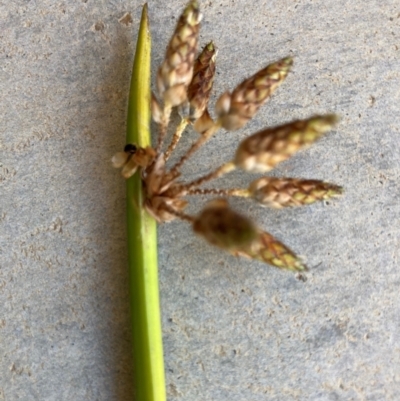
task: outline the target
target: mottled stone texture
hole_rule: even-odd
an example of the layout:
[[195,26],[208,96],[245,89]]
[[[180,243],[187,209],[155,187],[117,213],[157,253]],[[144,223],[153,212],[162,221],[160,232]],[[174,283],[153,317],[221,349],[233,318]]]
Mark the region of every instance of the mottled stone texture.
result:
[[[184,167],[185,175],[192,180],[233,156],[236,144],[248,134],[267,126],[331,111],[343,116],[338,128],[309,149],[280,165],[273,174],[327,180],[346,187],[344,198],[303,208],[277,211],[262,208],[246,200],[235,200],[232,207],[249,215],[306,259],[311,269],[304,282],[291,273],[227,255],[194,236],[186,223],[174,222],[159,228],[160,274],[168,400],[268,401],[273,400],[400,400],[400,326],[399,272],[400,78],[400,10],[399,1],[221,0],[201,2],[205,16],[202,26],[201,47],[213,38],[219,49],[216,80],[211,106],[220,94],[267,64],[289,55],[295,58],[294,68],[285,83],[244,129],[231,133],[221,132]],[[131,401],[132,379],[128,312],[124,182],[110,164],[110,157],[123,147],[130,72],[141,8],[138,0],[3,1],[0,7],[0,400],[66,400]],[[161,62],[168,39],[184,4],[180,1],[149,0],[153,40],[153,76]],[[257,175],[234,173],[218,181],[219,186],[244,186]],[[189,131],[176,150],[181,153],[197,135]],[[194,199],[192,211],[198,210],[205,198]]]

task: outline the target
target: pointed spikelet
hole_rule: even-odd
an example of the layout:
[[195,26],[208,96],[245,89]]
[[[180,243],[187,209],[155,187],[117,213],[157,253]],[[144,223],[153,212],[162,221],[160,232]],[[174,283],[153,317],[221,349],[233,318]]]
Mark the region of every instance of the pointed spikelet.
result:
[[306,266],[295,256],[293,252],[284,245],[269,234],[259,229],[248,219],[230,209],[228,203],[225,199],[217,199],[208,203],[201,213],[193,222],[193,228],[196,233],[202,236],[210,243],[218,247],[226,250],[236,256],[244,256],[264,262],[277,267],[292,270],[306,270]]
[[193,74],[193,66],[198,43],[199,25],[201,18],[198,1],[191,0],[185,9],[178,22],[174,33],[168,45],[164,61],[158,71],[157,78],[157,85],[159,93],[163,98],[165,102],[173,106],[179,105],[185,101],[187,88],[191,81]]
[[193,76],[192,80],[188,88],[187,95],[190,106],[189,111],[189,117],[191,121],[195,121],[202,116],[207,106],[211,92],[214,80],[216,67],[215,66],[217,51],[212,41],[210,43],[206,45],[194,63]]
[[237,166],[247,171],[256,172],[266,172],[275,167],[275,165],[287,159],[302,148],[306,148],[331,129],[338,119],[335,115],[326,115],[324,116],[315,116],[306,120],[300,120],[287,124],[273,128],[269,128],[252,135],[241,142],[236,152],[234,161]]
[[261,261],[279,268],[297,271],[306,271],[307,267],[302,262],[292,251],[283,244],[268,233],[260,230],[257,237],[247,249],[243,249],[237,254]]
[[317,180],[313,180],[286,178],[265,177],[254,181],[250,184],[249,189],[252,198],[264,205],[271,207],[278,208],[307,205],[319,201],[328,199],[342,194],[342,188],[336,185]]
[[243,126],[255,115],[258,110],[266,101],[284,80],[288,74],[293,63],[293,59],[289,57],[269,65],[251,77],[242,82],[231,94],[227,92],[222,95],[217,102],[216,107],[216,111],[221,121],[222,126],[228,130],[237,130]]

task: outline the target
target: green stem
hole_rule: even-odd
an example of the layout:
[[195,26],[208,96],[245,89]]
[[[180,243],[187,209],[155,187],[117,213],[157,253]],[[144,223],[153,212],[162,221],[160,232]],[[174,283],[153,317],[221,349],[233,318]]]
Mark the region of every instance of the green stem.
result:
[[[135,380],[135,401],[166,401],[166,396],[161,324],[158,279],[157,256],[157,237],[155,220],[147,214],[143,207],[144,196],[140,174],[137,173],[127,181],[127,213],[128,235],[128,249],[130,280],[130,300],[132,324]],[[141,147],[149,146],[151,142],[150,135],[150,63],[151,41],[148,21],[147,4],[143,9],[132,74],[129,98],[127,126],[127,143],[134,143]]]

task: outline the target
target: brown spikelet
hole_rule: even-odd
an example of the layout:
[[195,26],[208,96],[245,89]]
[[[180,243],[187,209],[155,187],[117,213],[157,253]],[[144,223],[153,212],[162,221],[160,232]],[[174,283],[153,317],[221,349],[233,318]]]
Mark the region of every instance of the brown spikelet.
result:
[[189,117],[191,121],[195,121],[202,116],[207,106],[214,81],[215,71],[216,70],[215,63],[217,51],[212,41],[206,45],[194,63],[193,73],[193,77],[187,91],[187,95],[190,106],[189,111]]
[[223,94],[217,102],[216,107],[217,114],[219,115],[223,127],[228,130],[235,130],[240,128],[255,115],[258,110],[284,80],[288,74],[293,63],[293,59],[289,57],[269,65],[251,77],[242,82],[231,94],[227,93]]
[[218,247],[226,250],[232,253],[236,253],[242,249],[247,249],[257,237],[257,229],[251,221],[230,209],[228,203],[225,199],[215,199],[207,204],[206,206],[195,220],[193,224],[193,230],[198,234],[202,236],[210,243]]
[[188,3],[178,22],[174,33],[168,45],[164,61],[158,71],[157,78],[157,87],[165,102],[169,102],[173,106],[181,104],[186,98],[186,90],[191,81],[193,73],[193,67],[198,41],[199,25],[201,18],[198,1],[193,0]]
[[287,159],[300,149],[309,146],[325,133],[333,127],[337,120],[336,115],[327,115],[323,116],[316,116],[306,120],[299,120],[280,126],[266,129],[250,136],[241,142],[236,152],[234,163],[239,167],[247,171],[258,172],[266,172],[272,169],[278,163]]
[[237,254],[249,257],[253,259],[259,260],[282,269],[287,269],[295,271],[304,271],[308,269],[297,256],[287,247],[268,233],[260,230],[256,239],[252,242],[250,246],[239,251]]
[[293,270],[306,270],[306,266],[295,256],[293,252],[284,245],[269,234],[259,229],[248,219],[242,216],[229,208],[228,202],[224,199],[217,199],[208,203],[201,213],[193,222],[193,228],[196,233],[202,236],[210,243],[228,251],[235,256],[241,255],[264,262],[277,267]]
[[250,196],[260,203],[267,206],[277,208],[307,205],[317,201],[326,200],[342,193],[342,188],[336,185],[317,180],[312,180],[287,178],[264,177],[252,182],[249,187]]

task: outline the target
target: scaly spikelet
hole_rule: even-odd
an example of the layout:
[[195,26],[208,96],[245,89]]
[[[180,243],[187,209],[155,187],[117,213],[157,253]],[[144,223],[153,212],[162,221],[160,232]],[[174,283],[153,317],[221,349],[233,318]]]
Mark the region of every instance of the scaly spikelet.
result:
[[292,270],[293,271],[304,271],[308,270],[305,264],[287,247],[268,233],[260,230],[257,237],[248,248],[238,251],[238,255],[246,256],[269,264],[279,268]]
[[337,121],[336,115],[327,115],[325,116],[316,116],[306,120],[300,120],[276,127],[266,129],[254,134],[242,141],[238,148],[234,159],[237,166],[249,172],[266,172],[272,170],[278,163],[287,159],[299,150],[310,145],[318,139],[325,133],[330,130]]
[[260,108],[284,80],[287,76],[293,63],[292,58],[288,57],[266,67],[241,83],[231,94],[227,92],[222,95],[217,102],[216,109],[223,127],[228,130],[236,130],[244,126],[256,113]]
[[189,104],[189,119],[194,122],[195,121],[202,116],[207,106],[213,85],[216,69],[215,64],[217,51],[212,41],[206,45],[194,63],[193,76],[192,80],[188,88],[187,93]]
[[252,198],[258,202],[269,207],[280,208],[286,207],[307,205],[317,201],[326,200],[338,195],[342,194],[342,188],[336,185],[317,180],[311,180],[287,178],[263,177],[251,183],[248,190]]
[[240,255],[265,262],[274,266],[281,268],[300,271],[306,270],[306,266],[294,255],[292,251],[271,235],[259,229],[248,219],[229,208],[228,202],[224,199],[216,199],[208,204],[194,221],[193,226],[194,231],[203,237],[211,244],[226,250],[235,255]]
[[186,7],[177,24],[174,34],[171,39],[167,48],[165,59],[158,71],[157,78],[157,85],[159,94],[163,96],[164,102],[174,106],[181,104],[187,98],[187,88],[191,81],[193,74],[193,66],[196,54],[198,42],[199,26],[201,18],[198,1],[192,0]]

